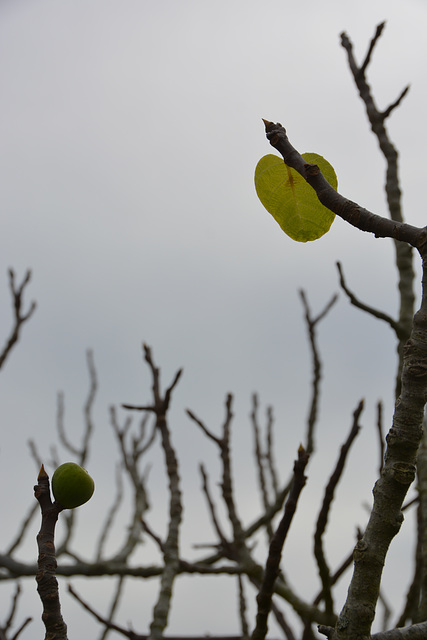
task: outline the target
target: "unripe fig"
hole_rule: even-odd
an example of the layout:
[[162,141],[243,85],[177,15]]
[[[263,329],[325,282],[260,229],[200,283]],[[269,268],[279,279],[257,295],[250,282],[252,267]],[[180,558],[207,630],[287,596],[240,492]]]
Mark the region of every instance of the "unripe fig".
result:
[[86,470],[77,464],[70,462],[61,465],[56,469],[52,477],[52,489],[55,500],[64,508],[72,509],[82,505],[88,501],[92,496],[94,492],[94,481]]

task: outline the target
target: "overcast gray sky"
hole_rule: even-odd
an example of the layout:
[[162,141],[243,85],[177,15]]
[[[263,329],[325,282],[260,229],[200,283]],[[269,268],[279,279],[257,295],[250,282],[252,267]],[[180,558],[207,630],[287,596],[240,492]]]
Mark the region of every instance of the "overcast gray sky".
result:
[[[101,386],[95,411],[95,447],[88,465],[98,487],[89,511],[81,511],[82,546],[104,513],[113,481],[115,447],[108,421],[108,406],[122,402],[143,403],[149,399],[150,380],[140,354],[142,340],[151,345],[166,384],[180,366],[185,374],[174,395],[174,440],[184,463],[187,547],[201,539],[213,539],[199,496],[198,462],[202,459],[216,472],[216,451],[204,443],[183,413],[190,406],[212,429],[220,429],[225,393],[235,392],[236,479],[243,513],[248,519],[258,511],[247,457],[252,451],[248,414],[252,391],[258,391],[263,408],[273,403],[277,421],[277,456],[285,479],[301,439],[307,412],[310,364],[298,288],[305,288],[314,312],[318,312],[338,289],[335,260],[342,261],[349,283],[368,302],[394,315],[396,306],[393,247],[335,221],[329,233],[314,243],[295,243],[287,237],[258,201],[253,184],[254,169],[260,157],[273,151],[265,138],[261,117],[284,123],[292,142],[302,152],[322,153],[337,170],[340,192],[379,214],[387,213],[383,191],[384,166],[339,45],[339,33],[346,29],[360,61],[377,24],[388,20],[368,74],[380,108],[388,106],[409,82],[412,87],[401,108],[393,115],[388,128],[401,154],[403,202],[408,223],[424,225],[427,8],[423,0],[0,0],[0,86],[2,87],[2,117],[0,118],[1,232],[0,238],[0,328],[3,341],[11,325],[7,269],[12,266],[21,279],[28,267],[34,274],[26,302],[35,299],[39,307],[1,375],[1,482],[16,483],[16,502],[7,525],[2,524],[1,548],[5,547],[31,500],[36,470],[26,444],[29,437],[36,439],[39,450],[49,460],[49,446],[55,441],[56,391],[66,393],[66,427],[78,439],[81,433],[81,408],[87,394],[86,348],[93,348]],[[289,558],[301,581],[301,554],[310,555],[314,505],[361,396],[366,399],[364,425],[341,496],[348,507],[331,531],[330,563],[339,562],[353,540],[355,525],[363,524],[377,463],[374,440],[375,403],[383,397],[387,423],[392,411],[395,346],[391,332],[351,307],[341,294],[339,303],[319,330],[326,375],[318,436],[319,458],[312,459],[305,508],[302,505]],[[178,587],[170,633],[239,632],[234,618],[234,586],[220,591],[195,591],[191,580]],[[145,632],[139,592],[129,590],[118,619]],[[41,636],[40,603],[30,580],[23,617],[29,613],[36,618],[22,639]],[[401,583],[389,595],[398,601],[405,588],[407,560],[395,553]],[[74,605],[64,604],[71,635],[83,637]],[[200,594],[200,617],[190,626],[185,600]],[[160,522],[167,505],[154,503],[153,522]],[[83,616],[84,629],[96,637],[96,627]],[[36,558],[33,538],[28,542],[27,559]],[[1,585],[1,602],[8,602],[9,586]],[[152,584],[147,592],[147,611],[152,610]],[[82,594],[94,592],[89,584],[81,584]],[[220,620],[209,599],[224,612]],[[364,465],[361,485],[353,489]],[[313,593],[318,587],[298,584]]]

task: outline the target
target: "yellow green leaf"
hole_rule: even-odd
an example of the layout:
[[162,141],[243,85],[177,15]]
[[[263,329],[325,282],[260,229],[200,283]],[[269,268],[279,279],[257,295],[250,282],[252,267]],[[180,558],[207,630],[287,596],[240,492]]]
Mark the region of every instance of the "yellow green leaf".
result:
[[[320,203],[314,190],[299,173],[285,164],[282,158],[269,153],[258,162],[255,172],[255,186],[257,194],[263,205],[279,224],[284,232],[293,239],[300,242],[305,242],[318,239],[328,231],[336,215]],[[314,153],[306,153],[302,156],[307,163],[318,165],[322,173],[334,189],[337,189],[337,178],[333,167],[321,156]]]

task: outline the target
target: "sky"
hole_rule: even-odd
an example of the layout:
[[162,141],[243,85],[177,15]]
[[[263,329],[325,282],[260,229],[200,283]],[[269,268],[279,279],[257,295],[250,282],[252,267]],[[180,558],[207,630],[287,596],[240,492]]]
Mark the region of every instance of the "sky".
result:
[[[425,78],[427,8],[421,0],[362,0],[358,3],[231,0],[227,2],[144,0],[0,0],[0,85],[2,89],[1,145],[0,342],[5,340],[13,321],[6,271],[12,266],[19,281],[30,268],[32,276],[25,302],[37,301],[37,309],[1,373],[0,399],[2,434],[0,475],[3,484],[13,482],[14,494],[0,533],[1,549],[5,549],[31,503],[37,469],[26,442],[32,437],[49,471],[50,447],[56,443],[56,400],[58,391],[65,393],[65,427],[78,444],[83,430],[82,409],[88,390],[86,351],[92,348],[100,385],[94,412],[96,430],[88,468],[96,483],[96,495],[80,515],[76,547],[89,557],[113,489],[117,454],[108,407],[149,402],[151,381],[142,357],[141,343],[150,344],[166,385],[181,366],[185,372],[173,396],[171,431],[180,460],[185,500],[184,549],[190,556],[192,543],[215,540],[200,493],[199,462],[205,462],[215,483],[219,470],[216,452],[184,414],[189,407],[217,434],[223,422],[225,394],[234,393],[233,451],[236,488],[243,519],[249,523],[259,511],[249,417],[252,393],[259,393],[261,415],[272,404],[276,419],[276,455],[283,480],[287,478],[304,432],[310,393],[310,356],[298,290],[303,288],[316,315],[339,289],[335,262],[341,261],[349,284],[365,302],[395,316],[397,303],[393,245],[387,240],[376,240],[336,219],[327,235],[313,243],[295,243],[284,234],[256,197],[253,178],[258,159],[273,151],[265,137],[262,118],[283,123],[295,148],[322,154],[335,168],[341,193],[380,215],[387,215],[383,184],[385,166],[349,73],[338,35],[345,30],[354,43],[356,57],[361,60],[378,23],[388,21],[368,73],[379,108],[386,108],[409,82],[410,92],[387,125],[399,152],[405,220],[420,227],[426,218],[422,200],[427,94]],[[332,565],[339,562],[353,543],[355,527],[364,524],[379,459],[375,439],[376,402],[383,399],[385,425],[391,425],[396,346],[390,330],[353,308],[341,293],[337,304],[318,329],[324,374],[316,453],[309,465],[309,479],[283,561],[301,593],[316,593],[318,586],[310,539],[322,491],[360,398],[366,399],[361,429],[330,525],[327,552]],[[237,633],[234,585],[189,579],[179,582],[168,633]],[[393,545],[386,569],[386,596],[398,608],[410,577],[411,534],[409,523]],[[145,633],[156,593],[153,584],[129,584],[117,621]],[[151,478],[152,522],[162,528],[167,507],[160,453],[154,453]],[[99,637],[99,627],[64,596],[63,606],[71,636]],[[41,635],[40,605],[32,580],[26,582],[19,614],[35,617],[21,639]],[[95,595],[90,583],[78,579],[74,583],[102,609],[108,590],[103,581]],[[34,523],[20,557],[33,562],[38,521]],[[2,602],[7,604],[12,585],[1,584]],[[188,616],[196,599],[199,616]],[[62,462],[70,456],[58,447]]]

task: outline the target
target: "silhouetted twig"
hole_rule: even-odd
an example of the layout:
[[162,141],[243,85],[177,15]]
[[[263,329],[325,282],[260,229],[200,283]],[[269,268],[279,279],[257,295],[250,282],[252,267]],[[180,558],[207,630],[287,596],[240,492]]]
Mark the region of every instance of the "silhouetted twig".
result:
[[33,300],[30,305],[29,310],[24,314],[22,310],[24,292],[31,278],[31,271],[28,269],[20,285],[15,284],[15,274],[12,268],[8,270],[9,280],[9,286],[12,297],[14,313],[14,323],[12,327],[11,332],[2,351],[0,353],[0,368],[3,366],[12,349],[19,339],[21,329],[24,323],[28,321],[36,309],[36,304]]
[[338,269],[341,287],[348,297],[352,305],[369,314],[378,319],[385,321],[394,331],[397,337],[399,338],[401,332],[401,328],[398,322],[397,322],[390,316],[373,307],[370,306],[360,301],[351,290],[347,287],[341,263],[338,261],[336,264]]
[[[260,430],[258,422],[258,399],[256,394],[253,394],[252,399],[252,403],[251,420],[253,429],[255,448],[255,459],[258,472],[258,481],[261,494],[262,502],[265,511],[269,510],[270,506],[264,468],[264,461],[266,457],[265,453],[262,450],[260,438]],[[269,540],[273,537],[273,529],[270,521],[266,525],[267,536]]]
[[274,589],[274,585],[278,575],[282,551],[285,540],[296,509],[298,498],[305,484],[306,480],[304,473],[310,455],[301,446],[298,452],[298,458],[294,464],[294,475],[292,488],[285,505],[284,514],[274,535],[271,541],[262,584],[257,599],[257,606],[256,625],[252,635],[252,640],[264,640],[267,633],[267,622],[271,607],[271,602]]
[[318,349],[316,329],[317,325],[327,314],[339,297],[335,294],[320,313],[316,317],[312,317],[307,298],[303,289],[299,291],[305,312],[305,317],[311,351],[312,365],[313,370],[312,379],[312,392],[310,404],[309,414],[307,422],[306,451],[310,454],[314,451],[314,430],[317,419],[319,399],[320,395],[320,385],[322,373],[322,366]]
[[363,409],[364,404],[363,399],[354,412],[352,426],[349,434],[345,442],[342,446],[338,460],[334,470],[326,487],[322,506],[317,520],[314,538],[314,552],[318,566],[319,574],[322,584],[323,599],[325,603],[325,611],[331,615],[333,612],[333,603],[331,589],[331,578],[330,571],[325,556],[323,548],[323,536],[326,528],[329,512],[334,496],[335,490],[342,475],[346,459],[352,444],[360,428],[358,420]]

